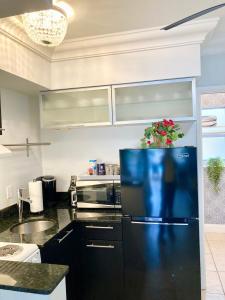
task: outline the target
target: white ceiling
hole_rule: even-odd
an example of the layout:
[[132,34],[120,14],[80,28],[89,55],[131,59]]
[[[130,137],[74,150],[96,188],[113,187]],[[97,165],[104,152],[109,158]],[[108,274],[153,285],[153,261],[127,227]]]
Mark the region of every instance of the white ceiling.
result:
[[[201,10],[225,2],[220,0],[64,0],[74,8],[75,13],[75,17],[70,24],[67,33],[66,39],[70,39],[119,32],[145,28],[156,27],[166,25]],[[225,7],[213,13],[208,14],[207,17],[220,16],[225,15]]]

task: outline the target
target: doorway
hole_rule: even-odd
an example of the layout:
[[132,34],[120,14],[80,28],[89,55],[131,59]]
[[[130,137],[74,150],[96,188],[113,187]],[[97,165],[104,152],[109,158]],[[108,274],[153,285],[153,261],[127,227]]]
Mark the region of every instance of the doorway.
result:
[[209,300],[214,299],[225,300],[225,93],[224,91],[212,91],[202,93],[200,99],[201,103],[202,149],[202,163],[204,208],[205,254],[206,280],[206,292],[205,299]]

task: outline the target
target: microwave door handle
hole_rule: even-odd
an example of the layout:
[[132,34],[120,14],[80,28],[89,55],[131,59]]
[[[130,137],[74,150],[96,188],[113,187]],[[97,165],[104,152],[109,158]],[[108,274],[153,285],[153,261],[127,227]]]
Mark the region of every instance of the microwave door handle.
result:
[[75,190],[76,191],[72,191],[71,194],[71,206],[77,206],[77,191]]

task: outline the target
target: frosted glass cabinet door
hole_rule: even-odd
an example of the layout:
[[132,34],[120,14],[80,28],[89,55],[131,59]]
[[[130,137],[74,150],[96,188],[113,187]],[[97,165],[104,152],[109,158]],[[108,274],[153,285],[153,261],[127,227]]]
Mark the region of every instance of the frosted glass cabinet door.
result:
[[195,112],[194,102],[195,98],[194,87],[194,80],[190,79],[179,79],[175,80],[168,80],[155,82],[149,82],[134,84],[121,85],[113,86],[112,90],[113,100],[113,114],[114,116],[113,120],[115,124],[143,123],[164,118],[171,118],[178,121],[186,120],[190,120],[194,118]]
[[58,128],[80,126],[87,126],[108,125],[112,124],[111,95],[111,87],[102,87],[100,88],[94,88],[80,89],[61,91],[42,93],[41,96],[41,113],[42,127],[49,128]]

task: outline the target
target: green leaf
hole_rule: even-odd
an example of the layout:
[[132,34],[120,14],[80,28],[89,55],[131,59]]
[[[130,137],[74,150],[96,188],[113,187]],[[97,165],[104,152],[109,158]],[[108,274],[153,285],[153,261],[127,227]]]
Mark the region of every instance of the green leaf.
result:
[[219,185],[223,171],[224,171],[224,161],[220,158],[212,158],[208,160],[207,170],[207,174],[209,179],[213,186],[215,192],[218,193],[219,191]]

